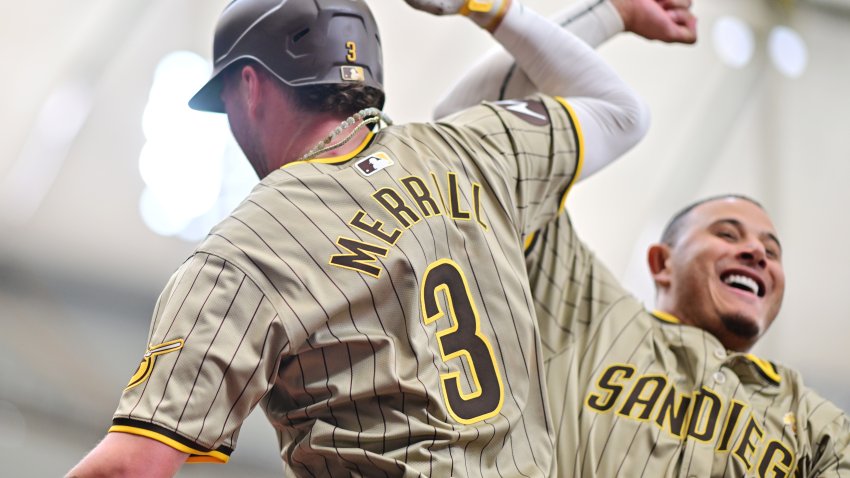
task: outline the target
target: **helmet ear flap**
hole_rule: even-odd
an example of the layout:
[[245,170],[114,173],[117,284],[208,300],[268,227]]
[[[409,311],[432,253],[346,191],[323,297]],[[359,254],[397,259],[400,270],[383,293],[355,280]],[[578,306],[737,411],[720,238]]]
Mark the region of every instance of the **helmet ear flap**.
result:
[[364,0],[234,0],[223,11],[217,23],[214,41],[214,65],[212,77],[189,102],[190,107],[200,110],[221,112],[225,111],[220,99],[222,72],[234,62],[245,59],[255,62],[263,67],[285,84],[291,86],[330,84],[352,84],[371,87],[383,92],[383,72],[381,42],[376,22]]

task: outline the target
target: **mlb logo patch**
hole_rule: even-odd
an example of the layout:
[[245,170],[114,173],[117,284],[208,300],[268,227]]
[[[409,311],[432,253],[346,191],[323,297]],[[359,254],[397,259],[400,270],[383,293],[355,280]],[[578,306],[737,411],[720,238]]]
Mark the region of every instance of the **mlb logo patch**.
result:
[[347,66],[341,66],[340,69],[341,77],[343,81],[354,82],[361,82],[361,83],[365,81],[365,74],[363,68],[358,66]]
[[385,153],[381,152],[377,152],[356,162],[355,166],[363,176],[370,176],[381,170],[386,168],[394,164],[393,160]]

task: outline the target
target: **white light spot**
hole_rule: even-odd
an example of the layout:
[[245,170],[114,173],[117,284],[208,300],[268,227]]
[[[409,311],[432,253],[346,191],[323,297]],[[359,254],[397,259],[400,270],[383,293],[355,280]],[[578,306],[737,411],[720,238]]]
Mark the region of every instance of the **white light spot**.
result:
[[808,60],[808,53],[806,45],[801,36],[794,30],[784,26],[776,26],[771,30],[768,40],[768,49],[770,57],[774,65],[781,73],[790,78],[798,78],[805,72]]
[[[210,63],[193,53],[181,51],[172,53],[163,58],[156,69],[148,103],[143,113],[142,128],[147,140],[139,155],[139,170],[146,187],[140,200],[140,212],[145,223],[157,234],[177,237],[189,241],[195,241],[205,236],[209,229],[227,215],[257,181],[256,174],[245,175],[242,169],[252,170],[236,146],[229,129],[225,115],[195,111],[188,108],[187,101],[207,79],[211,70]],[[234,175],[233,161],[239,163],[238,174]]]
[[188,100],[209,77],[212,65],[197,54],[186,51],[176,51],[165,56],[159,63],[155,71],[147,105],[143,114],[142,125],[146,139],[153,140],[163,137],[173,136],[187,126],[195,130],[204,129],[207,125],[221,119],[224,115],[214,115],[190,109],[187,104]]
[[718,19],[713,26],[712,37],[714,47],[716,52],[722,61],[727,65],[734,68],[742,68],[748,64],[751,60],[754,52],[754,34],[751,28],[741,20],[736,17],[725,16]]
[[188,221],[182,218],[168,212],[167,204],[162,204],[160,200],[149,188],[145,188],[140,199],[140,213],[145,224],[155,233],[164,236],[171,236],[176,234],[186,227]]

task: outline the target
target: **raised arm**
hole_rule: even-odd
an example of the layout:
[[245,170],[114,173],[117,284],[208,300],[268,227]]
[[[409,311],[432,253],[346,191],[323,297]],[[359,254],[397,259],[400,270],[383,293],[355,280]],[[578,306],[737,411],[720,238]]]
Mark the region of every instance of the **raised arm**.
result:
[[[593,47],[597,46],[622,31],[629,31],[646,38],[668,42],[693,43],[696,39],[696,20],[690,11],[691,0],[583,0],[565,9],[553,18],[557,24],[573,33]],[[510,98],[521,98],[536,91],[548,92],[532,81],[522,68],[517,68],[513,56],[503,49],[496,49],[470,70],[465,75],[440,102],[435,111],[435,119],[487,100],[496,100]],[[585,138],[585,165],[582,172],[584,178],[597,171],[634,145],[636,140],[629,130],[633,125],[617,121],[620,111],[612,110],[612,104],[598,112],[583,111],[583,105],[578,105]]]
[[[580,0],[554,15],[551,19],[580,38],[594,49],[622,31],[628,31],[648,39],[674,43],[694,43],[696,39],[696,19],[690,11],[691,0]],[[522,97],[537,90],[522,70],[517,69],[513,57],[503,49],[495,48],[467,72],[440,102],[435,110],[434,118],[438,118],[474,105],[482,101]]]

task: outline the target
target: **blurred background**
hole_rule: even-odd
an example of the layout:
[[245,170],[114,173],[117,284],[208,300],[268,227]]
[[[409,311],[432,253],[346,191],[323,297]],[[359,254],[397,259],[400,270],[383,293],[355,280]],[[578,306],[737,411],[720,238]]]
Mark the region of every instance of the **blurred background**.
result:
[[[0,20],[0,204],[0,476],[61,476],[104,435],[120,393],[144,353],[149,318],[162,285],[214,223],[233,208],[257,180],[232,141],[224,116],[189,112],[184,102],[207,79],[213,25],[226,0],[93,0],[24,2],[0,1]],[[700,40],[696,46],[671,46],[622,34],[599,50],[650,103],[654,119],[649,136],[623,159],[573,190],[568,205],[581,236],[650,308],[654,295],[644,262],[645,247],[656,238],[669,215],[693,199],[721,192],[742,192],[761,200],[772,214],[784,245],[787,288],[784,307],[775,325],[753,352],[801,371],[809,385],[850,412],[850,118],[850,0],[696,0]],[[488,36],[461,18],[433,18],[408,8],[401,0],[370,0],[383,35],[389,115],[399,122],[429,120],[432,107],[463,70],[494,45]],[[179,476],[280,477],[281,468],[271,428],[259,411],[247,421],[230,465],[187,465]],[[564,7],[568,1],[524,0],[547,15]]]

